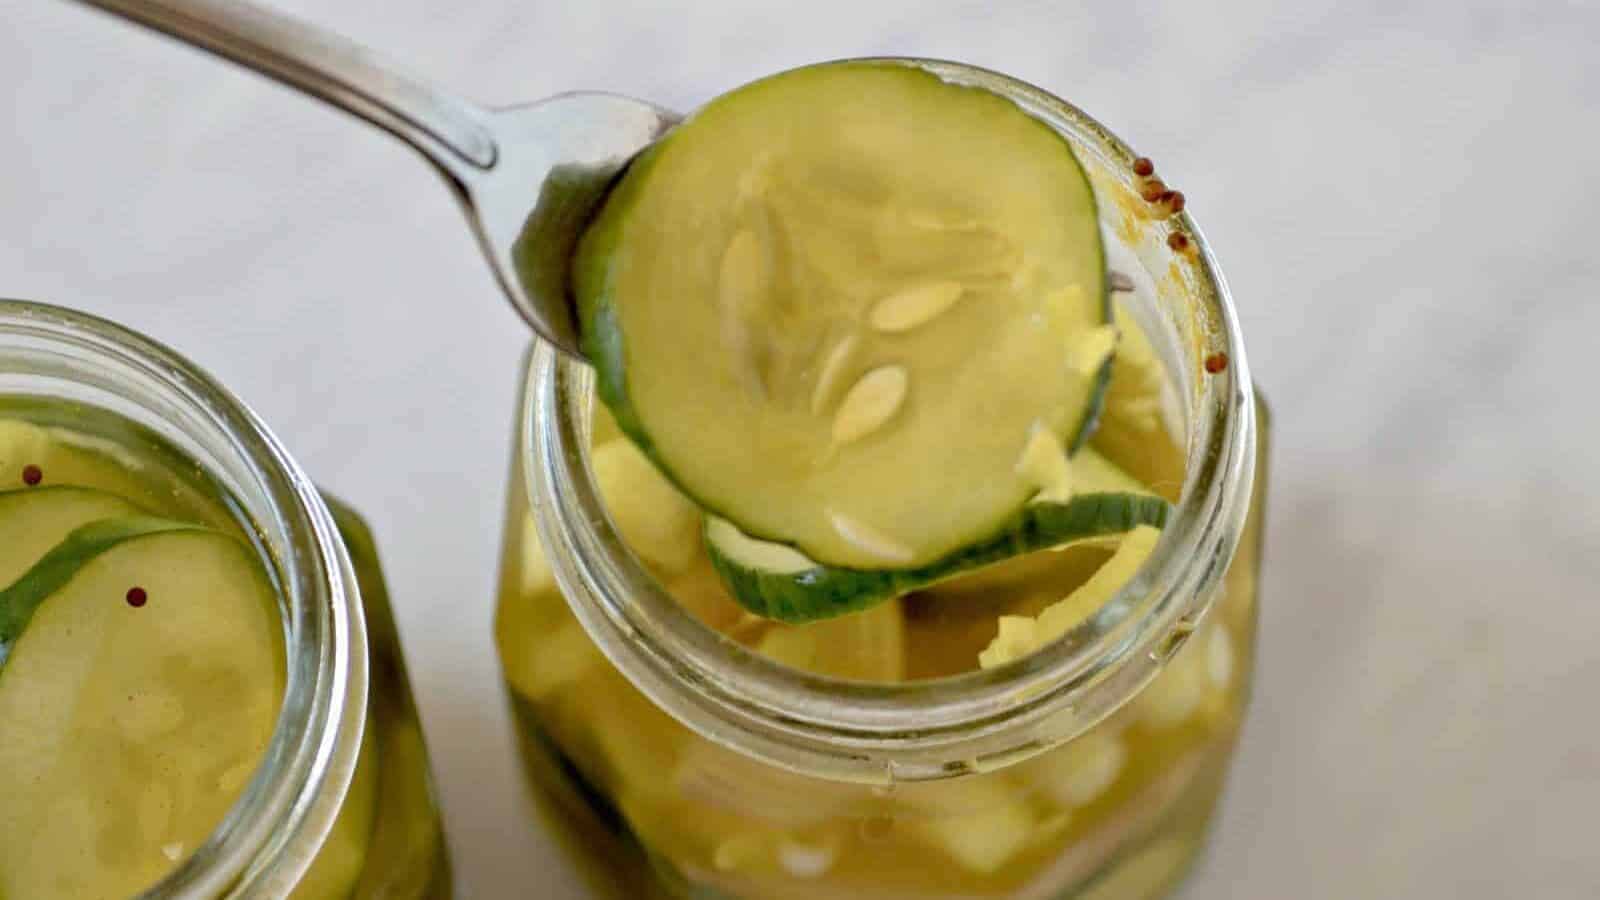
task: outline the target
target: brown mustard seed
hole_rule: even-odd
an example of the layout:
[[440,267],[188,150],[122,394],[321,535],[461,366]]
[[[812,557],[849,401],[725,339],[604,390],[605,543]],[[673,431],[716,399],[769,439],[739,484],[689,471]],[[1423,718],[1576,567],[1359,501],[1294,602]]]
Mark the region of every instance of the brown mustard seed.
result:
[[1205,359],[1204,364],[1205,371],[1209,374],[1218,374],[1225,371],[1229,363],[1229,359],[1226,353],[1218,352],[1210,355]]
[[139,608],[144,607],[148,599],[147,592],[141,587],[136,586],[129,589],[126,594],[126,601],[130,607]]
[[38,466],[33,464],[27,464],[22,471],[22,479],[24,483],[29,486],[36,486],[42,481],[43,475],[42,469]]
[[1172,213],[1177,213],[1182,211],[1185,206],[1185,199],[1183,194],[1177,191],[1173,191],[1164,199],[1170,207]]
[[1135,174],[1141,177],[1148,177],[1154,174],[1154,162],[1147,157],[1140,157],[1133,162],[1133,170]]
[[1154,203],[1160,200],[1168,191],[1164,183],[1159,179],[1153,179],[1141,187],[1140,192],[1141,196],[1145,201]]
[[1189,244],[1188,238],[1183,234],[1179,232],[1174,232],[1168,235],[1167,242],[1169,248],[1175,251],[1182,252],[1188,248]]

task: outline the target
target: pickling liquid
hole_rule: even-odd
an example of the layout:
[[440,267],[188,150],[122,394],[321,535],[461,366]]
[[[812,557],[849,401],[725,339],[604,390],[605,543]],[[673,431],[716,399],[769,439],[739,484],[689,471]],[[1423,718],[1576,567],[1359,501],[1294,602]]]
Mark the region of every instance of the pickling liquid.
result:
[[[525,497],[524,461],[513,451],[495,633],[534,802],[601,895],[629,898],[1082,898],[1132,900],[1162,896],[1180,880],[1201,849],[1243,717],[1252,672],[1267,413],[1258,405],[1261,425],[1254,502],[1239,549],[1211,610],[1150,685],[1107,719],[1060,747],[995,772],[878,788],[826,781],[772,768],[705,740],[651,703],[592,644],[553,581]],[[708,627],[788,665],[838,677],[900,682],[974,670],[1002,615],[1035,615],[1085,581],[1112,553],[1101,546],[1038,553],[957,578],[861,613],[798,627],[748,616],[725,592],[700,545],[687,555],[675,549],[698,540],[698,517],[681,512],[684,503],[597,408],[590,461],[612,520],[658,581]],[[1154,491],[1174,501],[1184,478],[1184,453],[1161,424],[1138,366],[1122,366],[1116,373],[1093,447]]]
[[[70,649],[61,649],[59,665],[0,673],[0,686],[14,697],[65,697],[85,710],[110,703],[105,716],[78,715],[52,728],[47,789],[7,783],[8,773],[0,770],[0,900],[119,898],[147,889],[183,862],[220,822],[255,772],[281,703],[282,672],[272,685],[243,684],[219,693],[217,685],[248,671],[197,651],[173,653],[168,646],[160,680],[136,684],[97,684],[95,667],[79,665]],[[331,832],[291,898],[448,898],[449,869],[424,746],[371,534],[357,513],[329,499],[358,576],[369,633],[371,677],[365,736],[357,769]],[[0,396],[0,491],[37,490],[64,485],[91,488],[122,498],[152,516],[205,525],[258,548],[240,506],[206,472],[160,437],[110,412],[72,404]],[[105,615],[162,616],[164,597],[129,593],[126,609],[120,596],[107,603]],[[271,647],[258,648],[284,666],[282,628],[266,630]],[[221,773],[201,772],[226,741],[232,763]],[[266,692],[268,702],[241,710],[239,696]],[[0,719],[0,734],[31,727],[26,715],[21,721]],[[282,621],[277,606],[265,612],[270,623]],[[207,729],[229,722],[223,737]],[[25,628],[15,646],[30,640]]]

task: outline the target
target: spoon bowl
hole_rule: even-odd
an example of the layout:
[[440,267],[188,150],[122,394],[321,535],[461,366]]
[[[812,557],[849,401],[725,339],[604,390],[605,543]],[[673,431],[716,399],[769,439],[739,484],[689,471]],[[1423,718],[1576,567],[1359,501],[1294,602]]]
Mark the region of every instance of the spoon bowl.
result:
[[455,180],[463,206],[501,287],[517,311],[544,338],[568,353],[581,356],[576,320],[569,286],[570,263],[578,237],[617,175],[635,155],[655,141],[675,120],[669,113],[649,103],[621,95],[593,92],[575,92],[491,113],[487,123],[501,154],[493,167],[467,173]]
[[528,104],[488,110],[439,91],[377,60],[370,51],[339,36],[243,0],[81,0],[88,5],[110,12],[259,72],[385,129],[420,152],[452,185],[506,298],[540,336],[567,354],[582,357],[569,283],[570,257],[583,228],[620,170],[675,123],[675,115],[646,101],[603,92],[571,92]]

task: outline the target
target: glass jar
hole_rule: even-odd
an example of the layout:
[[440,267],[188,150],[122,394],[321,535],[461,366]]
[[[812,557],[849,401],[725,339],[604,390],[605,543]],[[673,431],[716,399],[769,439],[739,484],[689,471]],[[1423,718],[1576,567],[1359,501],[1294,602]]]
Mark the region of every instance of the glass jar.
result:
[[[1211,254],[1189,215],[1135,170],[1135,154],[1097,122],[1055,97],[1002,75],[949,63],[902,61],[1001,94],[1062,133],[1073,145],[1095,185],[1109,264],[1119,273],[1120,311],[1140,327],[1165,371],[1162,417],[1181,464],[1137,473],[1147,482],[1182,483],[1181,497],[1150,559],[1114,599],[1051,646],[1001,667],[924,680],[882,683],[839,680],[782,666],[711,628],[660,585],[625,543],[598,490],[588,451],[594,436],[592,370],[541,345],[530,349],[513,453],[496,634],[528,774],[540,808],[598,890],[616,897],[861,898],[1077,897],[1122,900],[1160,896],[1178,881],[1201,849],[1240,727],[1252,678],[1265,454],[1265,410],[1256,399],[1230,298]],[[1108,426],[1096,440],[1124,441],[1120,458],[1140,467],[1138,442]]]
[[[449,897],[449,868],[424,745],[372,537],[359,515],[322,494],[251,411],[202,371],[164,346],[102,319],[44,304],[0,299],[0,409],[13,428],[49,430],[128,469],[149,492],[128,498],[158,515],[173,510],[250,537],[277,587],[287,669],[285,694],[265,754],[226,815],[200,847],[170,847],[166,875],[140,895],[149,898],[292,897],[310,900],[338,897]],[[83,834],[79,865],[93,868],[109,850],[104,834]],[[118,813],[118,822],[144,823],[140,815]],[[16,472],[0,472],[10,489]]]

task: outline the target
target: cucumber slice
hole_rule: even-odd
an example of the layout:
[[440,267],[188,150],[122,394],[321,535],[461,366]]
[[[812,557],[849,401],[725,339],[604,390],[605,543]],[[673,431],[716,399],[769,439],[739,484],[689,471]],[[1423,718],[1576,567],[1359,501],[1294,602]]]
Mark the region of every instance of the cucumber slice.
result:
[[1046,609],[1036,617],[1006,616],[1000,618],[997,636],[979,656],[980,667],[988,669],[1016,660],[1059,638],[1092,615],[1114,596],[1117,591],[1134,576],[1152,552],[1159,538],[1159,530],[1147,525],[1139,525],[1128,532],[1111,558],[1088,580],[1064,598]]
[[[145,518],[105,520],[77,529],[0,596],[0,609],[35,608],[0,675],[0,869],[0,897],[128,897],[148,887],[206,839],[256,770],[273,729],[285,685],[284,653],[274,591],[252,551],[240,541],[205,528]],[[145,589],[147,602],[136,609],[123,599],[132,585]]]
[[774,624],[762,637],[756,646],[757,652],[793,668],[842,679],[875,682],[897,682],[904,679],[906,667],[904,615],[899,602],[886,602],[860,614],[804,624]]
[[9,586],[45,554],[76,528],[100,519],[137,514],[140,510],[126,500],[104,492],[67,486],[49,486],[0,492],[0,587]]
[[[216,486],[205,483],[205,476],[154,433],[128,423],[117,423],[103,433],[73,429],[69,413],[7,398],[6,410],[19,405],[41,415],[42,424],[28,419],[0,416],[0,490],[21,490],[27,483],[25,472],[32,466],[40,480],[33,490],[63,486],[90,488],[118,496],[142,509],[176,519],[188,519],[225,531],[235,526],[226,509],[213,502]],[[138,447],[138,453],[129,452],[128,447]]]
[[[818,562],[859,569],[933,567],[1007,527],[1035,490],[1014,464],[1037,428],[1076,448],[1091,430],[1115,341],[1094,195],[1067,140],[1004,98],[900,64],[848,62],[802,68],[747,85],[710,103],[633,162],[580,242],[573,272],[584,351],[596,367],[598,392],[622,429],[697,503],[751,536],[791,544]],[[961,485],[960,491],[918,490],[924,485]]]
[[699,511],[676,490],[632,443],[619,438],[594,447],[589,460],[606,509],[629,547],[640,557],[666,574],[682,572],[692,564],[699,548]]
[[1152,495],[1090,449],[1084,449],[1072,460],[1070,481],[1081,491],[1066,500],[1043,499],[1028,503],[1016,517],[991,536],[922,567],[868,570],[821,565],[789,546],[753,539],[725,520],[708,515],[705,530],[707,552],[737,601],[756,614],[789,622],[813,621],[868,608],[888,599],[1002,560],[1082,541],[1123,534],[1139,526],[1163,526],[1171,508],[1165,500]]
[[[75,577],[82,567],[103,553],[131,539],[153,534],[206,530],[200,526],[151,517],[129,516],[92,522],[74,530],[27,569],[24,575],[0,593],[0,668],[5,665],[9,653],[41,604]],[[124,586],[123,591],[141,584],[136,580]]]
[[18,489],[25,486],[24,473],[31,466],[40,480],[36,486],[71,485],[95,488],[122,496],[132,496],[144,490],[136,473],[141,467],[137,460],[109,443],[91,448],[82,445],[85,436],[20,419],[0,418],[0,489]]

